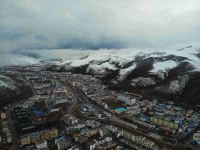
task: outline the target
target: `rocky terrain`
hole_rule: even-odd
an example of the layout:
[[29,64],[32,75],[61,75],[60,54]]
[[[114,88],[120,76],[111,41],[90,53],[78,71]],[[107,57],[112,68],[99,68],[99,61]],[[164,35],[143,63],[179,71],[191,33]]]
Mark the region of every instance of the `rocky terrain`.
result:
[[181,48],[165,50],[135,50],[131,49],[117,50],[100,50],[85,56],[79,59],[74,60],[70,61],[68,60],[57,63],[47,68],[48,70],[61,71],[69,71],[75,73],[85,74],[89,74],[102,79],[104,83],[118,89],[125,89],[133,92],[135,91],[140,92],[147,93],[151,95],[161,95],[162,98],[175,100],[179,102],[186,102],[190,104],[200,104],[200,94],[197,92],[200,87],[200,44],[191,45]]
[[7,104],[14,102],[18,100],[22,100],[22,99],[30,97],[33,93],[32,89],[30,87],[21,76],[17,76],[7,75],[0,75],[0,107],[5,106]]

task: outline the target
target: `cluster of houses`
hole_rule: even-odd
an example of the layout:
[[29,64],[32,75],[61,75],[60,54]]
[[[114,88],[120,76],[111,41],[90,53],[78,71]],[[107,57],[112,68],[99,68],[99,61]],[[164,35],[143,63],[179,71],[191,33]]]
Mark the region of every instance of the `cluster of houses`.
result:
[[192,143],[196,145],[196,144],[199,145],[200,145],[200,130],[198,130],[193,134],[192,141],[193,139]]
[[101,124],[100,122],[93,120],[87,120],[86,123],[82,124],[77,122],[76,124],[69,124],[68,123],[69,127],[66,127],[65,132],[66,130],[67,135],[71,135],[72,139],[76,142],[82,145],[86,149],[91,150],[102,149],[100,150],[113,149],[119,150],[124,149],[147,149],[158,150],[159,148],[154,142],[142,136],[137,136],[139,135],[132,134],[125,130],[117,128],[117,127],[110,125]]
[[[63,79],[65,78],[74,85],[79,88],[93,101],[104,109],[104,111],[101,111],[104,115],[112,117],[112,114],[116,114],[125,120],[133,124],[135,124],[143,130],[147,130],[159,137],[167,138],[173,142],[174,138],[179,137],[184,137],[188,135],[194,131],[199,125],[199,121],[200,111],[197,109],[187,109],[180,106],[174,105],[171,101],[167,102],[163,102],[158,100],[146,100],[140,95],[128,93],[121,93],[107,89],[107,87],[103,85],[99,80],[87,75],[82,76],[84,75],[66,73]],[[196,138],[192,138],[197,142],[200,142],[198,139],[199,131],[193,136]],[[87,109],[87,107],[83,107],[85,112]]]
[[151,131],[166,137],[171,138],[179,137],[183,137],[189,134],[195,130],[198,127],[199,123],[199,117],[200,113],[199,110],[185,109],[179,106],[176,106],[172,104],[168,103],[160,102],[156,100],[151,101],[143,100],[142,100],[138,102],[133,106],[138,106],[134,108],[137,109],[141,109],[138,111],[133,113],[131,109],[129,109],[125,112],[123,116],[127,119],[131,121],[130,122],[138,124],[142,127],[146,129],[153,129],[155,130]]
[[[94,150],[98,149],[103,150],[112,149],[116,150],[127,149],[148,149],[157,150],[161,148],[152,139],[156,138],[159,140],[166,138],[170,139],[187,135],[194,131],[199,124],[199,118],[200,112],[197,110],[187,109],[177,106],[170,102],[163,102],[156,100],[146,100],[140,95],[123,92],[117,92],[109,89],[101,83],[101,81],[88,75],[84,75],[68,73],[44,72],[27,72],[22,73],[29,80],[35,93],[35,96],[24,102],[14,107],[12,112],[19,138],[19,142],[21,149],[42,150],[54,149],[63,150],[81,150],[83,149]],[[75,116],[68,111],[73,101],[72,94],[65,84],[65,83],[69,83],[81,91],[87,97],[88,101],[81,99],[78,103],[80,111],[86,118],[79,118]],[[142,132],[145,132],[147,136],[138,135],[127,131],[126,129],[107,124],[100,120],[118,117],[123,121],[128,123],[135,127]],[[5,113],[1,113],[1,125],[0,140],[8,143],[12,143],[12,139],[9,139],[9,129],[3,129],[9,126],[6,123],[6,117]],[[200,142],[200,132],[197,131],[193,136],[193,141]],[[2,131],[7,134],[2,135]]]
[[71,101],[71,97],[67,90],[62,86],[55,80],[48,77],[45,73],[41,72],[36,73],[28,72],[23,73],[28,81],[29,80],[36,95],[32,97],[26,101],[19,104],[14,107],[12,112],[13,118],[16,124],[17,133],[19,138],[19,142],[21,149],[32,149],[45,150],[50,148],[55,147],[59,149],[63,149],[64,145],[65,138],[61,138],[60,133],[60,128],[61,126],[60,121],[63,115],[65,106]]

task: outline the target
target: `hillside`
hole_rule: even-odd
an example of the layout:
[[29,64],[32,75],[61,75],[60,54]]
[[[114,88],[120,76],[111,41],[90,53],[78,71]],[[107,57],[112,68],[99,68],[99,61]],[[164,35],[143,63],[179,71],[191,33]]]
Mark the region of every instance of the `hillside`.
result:
[[5,75],[0,75],[0,107],[2,107],[10,103],[20,100],[30,97],[33,94],[32,90],[29,85],[25,82],[26,80],[20,76]]
[[99,50],[94,52],[79,59],[73,60],[66,60],[56,63],[52,65],[47,68],[48,70],[61,71],[69,71],[73,73],[88,74],[102,79],[103,82],[113,88],[118,89],[123,89],[134,92],[145,93],[151,96],[158,96],[164,99],[168,99],[191,104],[200,104],[200,95],[197,90],[200,89],[200,43],[193,43],[193,45],[188,45],[181,47],[174,47],[167,49],[160,50],[157,49],[153,50],[149,49],[143,50],[135,49],[113,50]]

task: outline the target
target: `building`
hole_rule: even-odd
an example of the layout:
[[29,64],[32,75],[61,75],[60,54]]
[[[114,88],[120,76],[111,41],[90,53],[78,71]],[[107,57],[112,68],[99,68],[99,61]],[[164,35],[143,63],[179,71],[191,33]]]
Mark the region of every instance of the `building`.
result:
[[7,118],[6,112],[1,112],[0,116],[2,120],[3,120]]
[[89,137],[96,135],[99,133],[99,129],[90,129],[86,128],[81,130],[81,134],[86,136]]
[[95,141],[97,146],[99,146],[109,142],[112,142],[113,138],[112,140],[112,137],[108,137],[110,136],[103,138],[104,139],[96,140]]
[[42,131],[41,130],[40,135],[41,140],[46,140],[50,139],[49,132],[49,130],[44,130],[46,131]]
[[100,126],[100,122],[99,121],[91,120],[87,120],[86,122],[86,126],[93,128],[96,128]]
[[53,92],[53,98],[56,100],[61,98],[62,99],[64,97],[68,96],[68,92],[66,88],[62,87],[64,88],[56,88]]
[[68,147],[70,146],[71,142],[70,140],[63,136],[64,137],[62,137],[55,139],[55,143],[56,145],[58,150],[64,150]]
[[49,150],[47,143],[47,141],[39,141],[41,142],[37,142],[35,145],[37,149],[38,150]]
[[139,107],[140,108],[133,109],[129,109],[126,111],[126,115],[127,114],[131,116],[136,115],[141,113],[141,108]]
[[78,119],[70,115],[65,115],[64,118],[64,122],[69,125],[73,125],[78,124]]
[[12,137],[10,133],[11,132],[7,132],[6,136],[7,142],[7,143],[11,144],[9,143],[12,143]]
[[118,96],[118,101],[119,101],[131,106],[132,105],[136,104],[137,100],[137,99],[135,96],[134,98],[127,96],[122,95]]
[[32,142],[33,144],[39,142],[40,142],[40,133],[38,132],[34,132],[36,133],[32,133],[30,136],[31,140],[31,144]]
[[76,134],[73,134],[74,141],[79,143],[82,144],[88,141],[88,137],[80,134],[78,133],[74,133]]
[[110,134],[110,132],[108,128],[101,128],[99,132],[99,135],[102,137],[106,136]]
[[58,129],[56,128],[52,129],[49,130],[49,135],[50,139],[58,137]]
[[94,141],[96,140],[93,140],[86,143],[86,148],[89,150],[95,150],[97,146],[96,142]]
[[65,129],[66,133],[69,134],[73,132],[79,131],[87,126],[84,124],[76,124],[78,125],[67,127]]
[[52,128],[54,129],[43,130],[45,131],[36,132],[29,134],[21,135],[20,138],[20,143],[21,145],[25,145],[34,144],[39,142],[44,141],[58,137],[58,129],[56,128]]
[[127,143],[126,144],[130,145],[134,142],[145,147],[150,149],[159,150],[158,146],[157,145],[156,146],[154,142],[150,140],[145,138],[146,137],[141,136],[137,136],[126,131],[123,131],[123,135],[124,139],[123,141]]
[[31,144],[31,139],[29,135],[24,135],[20,137],[20,144],[23,145],[27,145]]
[[200,131],[197,131],[193,136],[193,140],[198,143],[200,143]]
[[156,117],[151,117],[151,122],[157,125],[163,126],[173,129],[178,129],[179,128],[179,124],[171,121],[170,120],[166,120],[162,118]]

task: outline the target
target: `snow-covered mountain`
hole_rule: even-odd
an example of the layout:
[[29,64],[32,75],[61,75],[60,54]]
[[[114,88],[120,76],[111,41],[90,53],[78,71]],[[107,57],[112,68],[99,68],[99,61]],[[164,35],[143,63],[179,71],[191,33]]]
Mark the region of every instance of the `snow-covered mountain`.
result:
[[[117,87],[128,87],[132,90],[142,90],[143,91],[151,89],[152,92],[161,94],[165,94],[170,95],[172,99],[174,95],[180,98],[187,93],[184,89],[191,90],[187,88],[191,87],[192,88],[193,84],[198,84],[193,81],[194,77],[197,80],[200,76],[200,42],[196,42],[189,45],[184,46],[180,45],[166,49],[145,49],[143,50],[139,49],[101,50],[95,51],[90,54],[83,57],[79,59],[73,60],[65,60],[61,62],[55,64],[48,68],[49,69],[59,71],[70,71],[75,73],[88,74],[92,75],[96,77],[100,77],[105,83],[109,85],[113,85]],[[195,98],[192,100],[188,100],[192,103],[200,102],[200,95],[196,97],[192,95]],[[196,91],[196,89],[200,89],[200,85],[194,88],[193,91]]]

